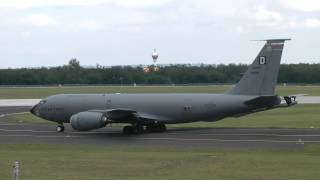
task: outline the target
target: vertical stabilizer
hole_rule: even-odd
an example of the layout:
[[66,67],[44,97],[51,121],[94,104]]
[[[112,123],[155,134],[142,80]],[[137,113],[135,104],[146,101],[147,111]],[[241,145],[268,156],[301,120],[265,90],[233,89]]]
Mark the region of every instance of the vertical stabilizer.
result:
[[266,42],[264,46],[254,61],[249,67],[247,71],[237,85],[227,93],[229,94],[250,95],[255,95],[259,96],[264,95],[274,95],[275,88],[277,83],[278,73],[282,54],[285,41],[289,40],[291,39],[273,39],[269,40],[265,40]]

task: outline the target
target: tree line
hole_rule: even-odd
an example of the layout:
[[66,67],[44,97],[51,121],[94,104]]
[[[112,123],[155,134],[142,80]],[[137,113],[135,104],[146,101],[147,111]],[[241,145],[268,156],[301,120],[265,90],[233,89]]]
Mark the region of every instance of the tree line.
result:
[[[0,69],[0,85],[42,85],[87,84],[156,84],[182,84],[205,83],[237,83],[248,67],[248,65],[241,64],[217,65],[201,65],[197,66],[189,65],[171,65],[162,67],[157,71],[151,71],[146,73],[143,66],[123,66],[105,67],[97,65],[96,67],[86,68],[81,66],[79,61],[75,59],[71,59],[67,65],[56,67],[29,68],[9,69]],[[280,69],[278,83],[294,83],[315,84],[320,83],[320,64],[281,64]]]

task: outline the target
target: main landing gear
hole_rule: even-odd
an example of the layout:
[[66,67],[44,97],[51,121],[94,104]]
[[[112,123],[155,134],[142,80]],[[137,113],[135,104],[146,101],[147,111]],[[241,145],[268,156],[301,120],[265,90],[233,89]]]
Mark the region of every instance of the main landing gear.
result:
[[129,135],[134,134],[143,134],[145,132],[150,133],[154,133],[154,132],[158,133],[167,131],[166,130],[166,128],[165,124],[161,123],[157,123],[159,124],[148,125],[144,127],[145,126],[141,125],[125,126],[123,129],[123,134]]
[[56,131],[59,132],[64,132],[64,128],[65,129],[63,125],[64,124],[60,124],[56,127]]
[[158,133],[165,132],[166,130],[166,125],[162,123],[160,123],[158,124],[146,126],[146,132],[152,133],[154,132]]

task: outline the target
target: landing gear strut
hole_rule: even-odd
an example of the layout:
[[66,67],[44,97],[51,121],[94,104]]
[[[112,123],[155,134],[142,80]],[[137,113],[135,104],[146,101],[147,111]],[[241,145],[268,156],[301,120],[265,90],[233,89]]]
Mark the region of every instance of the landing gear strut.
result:
[[63,125],[64,124],[61,124],[57,126],[56,129],[57,132],[64,132],[64,128],[65,129]]

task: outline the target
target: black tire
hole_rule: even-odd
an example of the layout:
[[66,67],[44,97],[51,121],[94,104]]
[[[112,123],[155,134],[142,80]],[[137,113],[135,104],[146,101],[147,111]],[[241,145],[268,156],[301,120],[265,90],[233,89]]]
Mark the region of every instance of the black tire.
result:
[[56,131],[59,132],[64,132],[64,128],[65,129],[63,125],[59,125],[56,127]]
[[150,125],[146,126],[146,131],[147,133],[151,133],[154,132],[154,128],[155,130],[154,126]]
[[166,131],[166,127],[165,124],[161,123],[160,124],[150,125],[146,127],[146,132],[151,133],[155,132],[159,133],[160,132],[164,132]]
[[130,135],[134,133],[134,128],[131,126],[125,126],[123,129],[123,134],[128,135]]
[[138,134],[143,134],[145,131],[144,127],[141,125],[139,125],[135,127],[137,135]]
[[164,132],[168,129],[166,129],[166,125],[164,124],[159,124],[159,126],[157,128],[157,132]]

